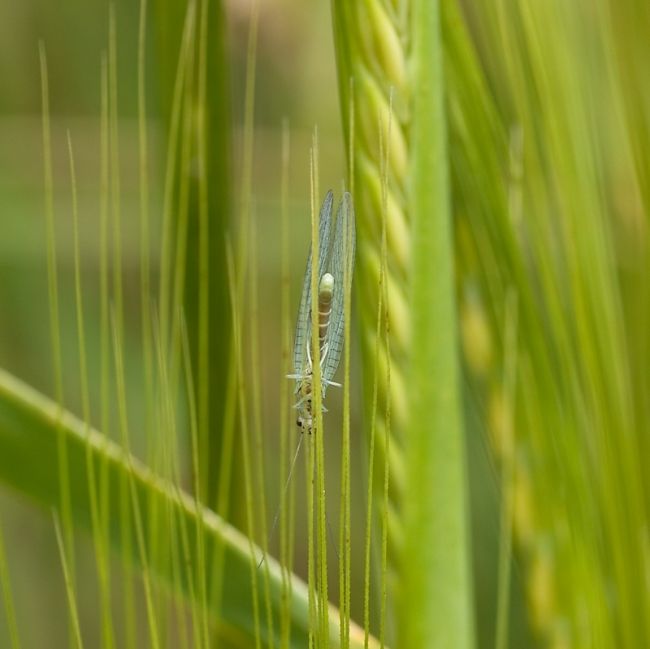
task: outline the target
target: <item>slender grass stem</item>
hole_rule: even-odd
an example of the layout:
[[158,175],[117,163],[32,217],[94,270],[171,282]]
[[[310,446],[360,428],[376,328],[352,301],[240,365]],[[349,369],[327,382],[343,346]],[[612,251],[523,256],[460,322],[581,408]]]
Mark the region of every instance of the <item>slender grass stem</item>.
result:
[[[380,560],[381,592],[379,622],[379,637],[380,646],[384,647],[386,632],[388,609],[388,530],[390,471],[391,408],[391,400],[387,398],[385,404],[384,423],[385,427],[383,455],[384,459],[383,476],[383,501],[381,511],[381,553]],[[382,293],[381,303],[383,307],[383,334],[385,349],[385,357],[389,359],[386,365],[386,393],[391,394],[391,364],[389,315],[390,307],[386,280],[388,268],[387,221],[388,182],[388,176],[390,148],[383,145],[383,138],[380,138],[380,148],[382,187],[382,195],[380,289]],[[390,90],[389,110],[386,141],[391,142],[391,137],[393,96]],[[380,137],[383,132],[382,125],[380,124]],[[379,330],[376,338],[381,339]]]
[[[200,510],[199,490],[200,486],[199,473],[199,450],[198,419],[196,409],[196,401],[191,362],[189,339],[187,328],[183,319],[181,328],[183,365],[185,369],[185,382],[187,397],[190,413],[190,429],[192,464],[194,483],[194,497],[197,516]],[[207,599],[207,567],[203,525],[201,521],[197,541],[197,554],[198,558],[196,578],[199,586],[199,590],[201,613],[201,626],[196,628],[201,631],[204,649],[209,649],[209,633]]]
[[305,459],[305,474],[307,503],[307,577],[308,593],[309,625],[308,648],[313,649],[317,647],[319,622],[316,596],[317,592],[316,583],[315,552],[315,540],[314,527],[315,523],[314,508],[314,477],[315,473],[314,444],[313,437],[309,437]]
[[[349,636],[351,601],[351,489],[350,466],[350,358],[352,307],[351,301],[352,281],[347,263],[344,267],[344,311],[346,315],[344,323],[344,368],[341,479],[341,507],[339,545],[341,549],[340,553],[339,570],[341,621],[341,647],[349,647],[350,635]],[[354,89],[353,80],[350,78],[349,115],[349,127],[350,139],[348,150],[348,183],[351,195],[354,196]],[[349,237],[344,240],[344,259],[348,259]]]
[[[123,334],[123,296],[122,273],[121,210],[118,93],[117,66],[117,34],[115,8],[112,3],[109,7],[108,61],[108,120],[110,195],[113,255],[112,299],[113,327],[117,329],[119,339]],[[136,615],[134,583],[134,576],[130,567],[126,566],[123,581],[123,606],[125,625],[126,646],[133,649],[137,646]],[[121,484],[120,498],[122,527],[122,544],[128,556],[132,542],[128,483],[126,479]]]
[[[375,366],[376,370],[373,379],[373,386],[368,461],[368,479],[366,497],[366,516],[364,556],[364,619],[365,645],[367,645],[370,634],[371,622],[370,618],[371,570],[372,525],[373,515],[373,510],[375,447],[377,432],[378,392],[379,378],[378,374],[380,365],[376,362]],[[379,353],[381,337],[381,326],[383,310],[383,293],[381,289],[378,294],[375,340],[375,359],[377,360]],[[380,270],[380,287],[385,280],[382,269]]]
[[68,609],[72,625],[74,644],[78,649],[83,649],[83,644],[77,606],[74,587],[69,567],[67,554],[64,543],[65,543],[59,520],[55,511],[53,518],[60,559],[63,572],[66,591]]
[[[105,52],[102,56],[100,77],[101,83],[100,149],[100,212],[99,235],[100,262],[100,312],[99,316],[100,378],[100,416],[101,426],[107,436],[110,429],[110,369],[109,314],[109,238],[108,234],[109,224],[109,188],[110,184],[109,133],[109,94],[108,63]],[[112,615],[111,604],[111,573],[106,556],[102,567],[99,571],[100,585],[103,598],[102,609],[104,613],[103,640],[105,649],[112,649],[115,645],[115,637],[111,622]],[[99,493],[100,535],[102,542],[108,538],[109,522],[109,493],[107,463],[101,455],[99,465]],[[87,446],[87,457],[90,453],[90,446]]]
[[[87,359],[82,286],[81,282],[82,274],[80,255],[78,197],[75,164],[71,137],[68,131],[67,138],[72,202],[74,253],[75,296],[81,393],[82,411],[86,435],[88,439],[91,423],[91,412],[89,388],[89,376]],[[88,476],[88,487],[93,539],[96,557],[96,562],[99,578],[103,641],[108,648],[114,645],[114,638],[110,597],[108,585],[109,559],[105,539],[102,533],[101,513],[98,492],[98,484],[90,446],[87,446],[86,461]]]
[[[200,574],[195,576],[192,569],[190,543],[186,527],[186,522],[174,509],[169,502],[163,511],[167,519],[162,521],[162,529],[167,529],[170,540],[171,569],[174,584],[180,584],[186,580],[195,644],[201,646],[201,624],[200,619],[202,602],[197,596],[196,582],[201,578]],[[158,361],[159,389],[161,396],[161,431],[162,463],[164,475],[168,475],[178,495],[180,495],[180,467],[177,459],[178,437],[174,396],[170,393],[170,389],[167,360],[160,338],[160,329],[157,325],[157,319],[151,318],[154,325],[153,338],[156,343]],[[179,592],[173,592],[175,609],[178,620],[178,635],[182,647],[190,647],[191,640],[186,617],[186,609]],[[196,428],[196,412],[192,394],[188,399],[189,415],[189,424],[191,429]],[[201,552],[199,547],[197,554],[196,571],[200,571]],[[198,526],[203,529],[202,520]],[[199,497],[195,493],[195,500]]]
[[[259,310],[258,261],[259,249],[257,243],[257,219],[251,219],[250,241],[251,257],[249,290],[250,328],[249,332],[250,348],[250,366],[253,383],[251,387],[252,401],[254,462],[256,475],[255,488],[257,493],[258,513],[260,524],[261,546],[264,555],[268,554],[268,535],[266,501],[266,485],[264,465],[264,455],[261,396],[261,388],[259,379],[262,375],[260,360],[259,329]],[[271,604],[269,571],[268,565],[264,565],[263,579],[264,597],[268,628],[273,636],[273,616]]]
[[189,3],[185,15],[179,57],[175,75],[166,156],[164,180],[162,216],[162,234],[160,258],[160,274],[159,297],[161,320],[161,338],[164,350],[168,348],[170,333],[168,326],[175,316],[170,306],[174,300],[172,250],[173,237],[172,218],[174,210],[174,198],[179,142],[182,124],[182,118],[186,84],[186,74],[192,63],[190,56],[191,37],[194,31],[195,14],[194,3]]
[[7,560],[1,520],[0,522],[0,586],[2,593],[4,604],[5,616],[11,649],[20,649],[21,646],[16,615],[16,611]]
[[231,249],[227,246],[228,262],[229,284],[231,292],[231,305],[233,326],[238,388],[237,392],[241,430],[242,456],[244,475],[244,481],[247,533],[249,544],[251,591],[253,599],[254,635],[256,649],[260,649],[262,641],[260,630],[259,589],[257,579],[257,561],[253,539],[255,533],[253,491],[250,462],[251,462],[247,407],[246,397],[244,387],[244,371],[240,338],[241,328],[239,311],[240,307],[237,297],[235,267]]
[[[127,487],[131,503],[137,545],[143,573],[143,579],[147,617],[150,639],[153,649],[160,649],[158,622],[153,599],[153,594],[149,570],[147,547],[144,536],[144,530],[140,505],[132,476],[133,470],[131,465],[126,476]],[[123,360],[123,347],[120,333],[116,322],[113,317],[113,343],[115,363],[116,389],[119,422],[122,439],[122,446],[130,459],[130,435],[129,430]],[[152,506],[151,510],[154,514],[154,521],[158,506]],[[130,509],[126,508],[126,514],[130,517],[131,513]],[[156,547],[151,540],[149,544]]]
[[[62,415],[64,404],[63,373],[62,363],[57,260],[54,203],[54,190],[49,99],[49,82],[45,46],[40,42],[39,53],[41,84],[42,118],[42,133],[44,168],[45,206],[49,311],[51,347],[55,397],[59,410]],[[75,573],[74,567],[75,553],[69,474],[68,456],[64,432],[58,429],[57,457],[59,473],[59,491],[61,499],[61,513],[65,538],[64,547],[68,552],[67,562],[70,572],[70,585],[74,591]],[[73,632],[75,622],[72,618],[70,621]]]
[[[293,534],[293,485],[289,485],[289,494],[284,486],[288,478],[289,464],[289,450],[292,446],[291,423],[291,411],[289,403],[289,382],[283,379],[280,384],[280,463],[279,474],[280,496],[280,562],[283,567],[282,577],[283,599],[280,620],[280,641],[281,649],[288,649],[291,637],[291,623],[289,606],[291,582],[289,578],[292,568],[291,538]],[[281,375],[284,377],[291,372],[290,361],[290,313],[291,309],[290,290],[289,221],[289,183],[290,133],[288,120],[284,119],[282,124],[281,177],[281,307],[280,328],[282,332],[281,345]],[[287,512],[288,500],[290,504]]]
[[[498,574],[497,615],[495,649],[508,649],[508,626],[510,605],[511,579],[510,573],[512,561],[512,536],[514,467],[513,454],[505,455],[501,481],[501,495],[502,503]],[[506,303],[504,343],[504,365],[503,390],[508,406],[504,425],[507,429],[506,438],[513,439],[513,432],[515,412],[517,354],[517,302],[515,294],[511,293]]]
[[[198,353],[197,357],[198,369],[197,382],[198,432],[205,463],[209,462],[210,410],[211,388],[210,373],[210,234],[208,178],[208,160],[207,147],[208,143],[206,119],[207,92],[208,20],[209,0],[202,0],[199,23],[198,62],[198,86],[196,110],[198,149],[198,219],[199,225],[198,248]],[[200,493],[207,494],[208,488],[208,472],[206,468],[200,476],[199,483],[205,482]]]

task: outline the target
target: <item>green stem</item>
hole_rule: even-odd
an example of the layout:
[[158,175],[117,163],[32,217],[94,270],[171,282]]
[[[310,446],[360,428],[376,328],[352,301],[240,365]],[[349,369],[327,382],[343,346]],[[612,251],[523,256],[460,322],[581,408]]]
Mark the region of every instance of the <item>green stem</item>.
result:
[[411,17],[413,88],[417,89],[413,96],[410,206],[413,227],[412,242],[412,341],[409,389],[410,421],[405,440],[405,449],[408,469],[404,503],[404,539],[398,629],[401,648],[418,648],[426,646],[465,649],[473,646],[474,636],[470,575],[465,454],[459,399],[459,376],[453,274],[453,261],[446,144],[446,122],[443,99],[442,51],[439,4],[428,0],[413,0]]

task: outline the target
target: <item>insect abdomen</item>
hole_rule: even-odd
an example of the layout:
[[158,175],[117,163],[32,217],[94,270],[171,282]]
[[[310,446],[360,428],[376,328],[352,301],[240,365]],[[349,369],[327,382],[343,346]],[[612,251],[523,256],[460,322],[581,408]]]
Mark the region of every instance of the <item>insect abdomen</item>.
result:
[[332,301],[334,289],[334,279],[331,273],[325,273],[322,277],[319,284],[318,293],[319,332],[319,345],[321,353],[323,353],[323,348],[330,322],[332,310]]

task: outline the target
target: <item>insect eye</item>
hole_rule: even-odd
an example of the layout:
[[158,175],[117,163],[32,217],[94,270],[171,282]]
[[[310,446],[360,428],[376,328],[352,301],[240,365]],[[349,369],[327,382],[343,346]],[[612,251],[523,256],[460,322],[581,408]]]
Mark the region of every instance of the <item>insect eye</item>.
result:
[[302,421],[299,419],[297,419],[296,422],[297,426],[302,427]]

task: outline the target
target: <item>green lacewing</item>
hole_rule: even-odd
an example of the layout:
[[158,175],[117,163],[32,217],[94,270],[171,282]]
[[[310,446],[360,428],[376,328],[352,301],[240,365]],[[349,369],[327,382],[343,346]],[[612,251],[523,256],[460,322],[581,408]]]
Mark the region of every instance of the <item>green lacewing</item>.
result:
[[[318,283],[318,324],[323,399],[329,385],[339,386],[332,379],[338,367],[342,353],[345,316],[344,310],[345,300],[344,280],[351,281],[354,265],[355,243],[355,219],[351,193],[345,192],[338,207],[335,223],[333,217],[333,194],[330,190],[324,199],[319,216]],[[293,373],[287,376],[296,381],[296,401],[294,408],[298,411],[297,424],[302,431],[312,432],[314,423],[313,400],[313,386],[312,339],[312,300],[311,289],[312,253],[311,248],[308,257],[296,329],[293,358]]]

